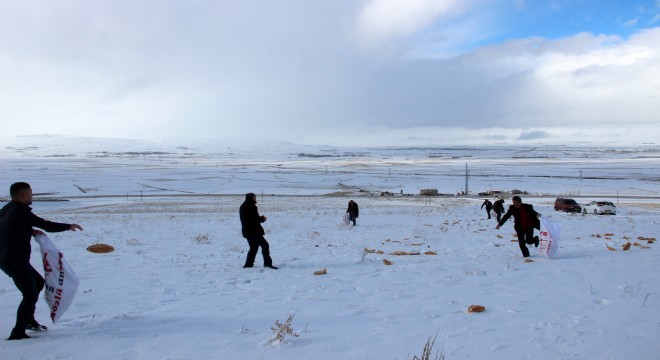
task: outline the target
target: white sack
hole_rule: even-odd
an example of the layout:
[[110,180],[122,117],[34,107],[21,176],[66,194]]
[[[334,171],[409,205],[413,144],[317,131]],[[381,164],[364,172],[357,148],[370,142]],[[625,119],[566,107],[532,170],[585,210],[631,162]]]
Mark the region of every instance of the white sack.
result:
[[554,222],[541,217],[540,222],[539,251],[541,255],[547,258],[551,258],[555,256],[558,247],[558,243],[560,239],[560,227],[559,223]]
[[50,317],[55,323],[71,305],[77,291],[79,283],[79,279],[61,253],[47,235],[43,234],[35,237],[35,241],[39,244],[42,256],[41,257],[43,262],[45,283],[44,298],[48,305],[51,311]]

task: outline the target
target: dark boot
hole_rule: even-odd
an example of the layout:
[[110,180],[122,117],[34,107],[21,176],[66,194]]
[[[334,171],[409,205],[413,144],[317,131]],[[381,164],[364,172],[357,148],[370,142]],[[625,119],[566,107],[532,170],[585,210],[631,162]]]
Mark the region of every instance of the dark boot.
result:
[[16,340],[27,339],[31,337],[27,335],[24,330],[19,330],[13,329],[10,336],[7,340]]
[[28,324],[26,328],[26,330],[28,330],[40,332],[47,331],[47,327],[46,326],[39,323],[34,319],[32,319]]

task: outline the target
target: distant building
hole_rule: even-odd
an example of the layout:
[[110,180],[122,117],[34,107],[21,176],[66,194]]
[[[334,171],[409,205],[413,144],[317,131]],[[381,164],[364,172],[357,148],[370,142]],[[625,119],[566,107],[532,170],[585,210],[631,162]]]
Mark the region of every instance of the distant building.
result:
[[436,189],[421,189],[420,191],[420,195],[423,196],[438,196],[438,190]]
[[479,192],[478,195],[483,197],[487,196],[492,197],[497,199],[501,199],[504,198],[503,193],[502,191],[496,190],[488,190],[490,191],[483,192]]

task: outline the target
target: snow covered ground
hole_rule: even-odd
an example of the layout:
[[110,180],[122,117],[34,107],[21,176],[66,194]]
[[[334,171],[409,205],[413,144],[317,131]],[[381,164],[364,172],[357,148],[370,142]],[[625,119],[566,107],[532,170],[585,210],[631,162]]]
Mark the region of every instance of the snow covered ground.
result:
[[255,145],[218,141],[182,141],[163,143],[153,143],[125,140],[43,136],[35,137],[0,139],[0,173],[5,182],[33,174],[48,175],[39,177],[30,176],[36,192],[46,192],[56,196],[89,198],[111,195],[129,197],[149,195],[174,195],[243,194],[249,189],[256,193],[291,195],[357,194],[389,192],[399,194],[419,194],[420,189],[435,188],[441,193],[456,194],[465,190],[467,166],[469,192],[473,194],[484,191],[518,189],[533,194],[584,196],[658,196],[660,192],[660,146],[647,145],[625,148],[544,145],[521,147],[503,145],[466,147],[374,148],[343,148],[272,143]]
[[[36,317],[51,328],[25,341],[0,341],[1,359],[408,359],[420,356],[427,339],[436,337],[432,355],[441,352],[448,359],[657,359],[660,352],[660,297],[658,233],[660,217],[658,150],[651,147],[628,149],[557,148],[393,149],[330,149],[287,146],[250,152],[236,147],[219,151],[172,145],[123,144],[45,138],[4,141],[1,155],[0,187],[6,190],[13,181],[30,181],[36,194],[70,201],[34,202],[34,212],[50,220],[79,223],[86,231],[50,234],[82,280],[74,303],[58,324],[47,323],[48,311],[44,301],[38,302]],[[470,192],[518,189],[531,192],[522,198],[543,215],[561,225],[562,237],[556,259],[544,259],[532,248],[532,262],[523,261],[510,221],[499,230],[480,207],[483,198],[465,197],[371,196],[383,191],[416,195],[422,188],[438,188],[439,192],[456,193],[464,188],[466,162],[470,171]],[[258,193],[259,209],[269,219],[264,225],[277,270],[263,269],[260,253],[253,269],[242,269],[248,244],[240,235],[238,208],[249,190]],[[556,194],[575,195],[580,204],[605,197],[616,202],[619,212],[615,217],[558,213],[551,208]],[[20,296],[9,278],[0,273],[0,336],[9,336]],[[360,215],[356,228],[340,222],[349,198],[360,203]],[[273,327],[292,316],[291,327],[298,336],[286,335],[283,341],[275,341]],[[114,245],[115,253],[90,254],[85,247],[97,243]],[[469,314],[466,310],[471,304],[485,305],[486,312]],[[33,265],[39,269],[38,246],[34,243]],[[397,250],[420,255],[393,255]],[[326,275],[313,275],[324,268]]]

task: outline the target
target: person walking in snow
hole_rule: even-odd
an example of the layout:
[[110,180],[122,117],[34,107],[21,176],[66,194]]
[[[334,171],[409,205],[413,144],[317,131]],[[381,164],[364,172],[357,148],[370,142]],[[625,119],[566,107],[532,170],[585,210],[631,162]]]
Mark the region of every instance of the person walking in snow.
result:
[[495,229],[499,229],[512,215],[514,218],[514,228],[518,238],[519,246],[524,257],[529,257],[530,255],[529,251],[526,245],[534,244],[537,248],[539,244],[539,240],[538,236],[533,236],[534,228],[540,229],[540,222],[538,218],[540,215],[533,208],[532,204],[524,204],[519,196],[512,196],[512,203],[507,212],[498,223]]
[[264,265],[264,267],[275,269],[279,269],[273,265],[272,260],[270,256],[269,245],[264,237],[265,232],[261,224],[267,220],[267,216],[259,215],[257,206],[256,205],[257,201],[255,193],[247,193],[244,201],[239,210],[239,214],[242,227],[242,236],[248,241],[249,249],[244,268],[249,268],[253,267],[254,263],[259,247],[261,247]]
[[489,219],[491,219],[491,210],[493,206],[493,204],[487,199],[485,199],[481,206],[481,209],[483,209],[485,205],[488,218]]
[[44,331],[48,328],[36,322],[34,315],[39,294],[44,287],[45,280],[30,264],[31,247],[30,238],[44,233],[39,230],[34,229],[34,227],[42,229],[48,232],[56,232],[82,230],[79,225],[53,222],[45,220],[33,214],[31,207],[33,195],[30,185],[24,182],[18,182],[10,185],[10,193],[11,201],[0,210],[0,269],[10,277],[23,296],[17,311],[16,322],[8,340],[17,340],[31,338],[26,334],[25,330]]
[[348,207],[346,212],[349,214],[349,221],[352,221],[354,226],[356,226],[356,219],[358,218],[359,214],[359,207],[357,203],[352,200],[351,199],[348,203]]
[[495,212],[496,216],[496,220],[499,222],[501,219],[501,217],[504,212],[504,199],[499,199],[495,201],[493,205],[493,211]]

